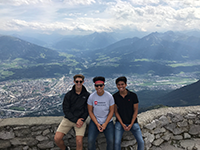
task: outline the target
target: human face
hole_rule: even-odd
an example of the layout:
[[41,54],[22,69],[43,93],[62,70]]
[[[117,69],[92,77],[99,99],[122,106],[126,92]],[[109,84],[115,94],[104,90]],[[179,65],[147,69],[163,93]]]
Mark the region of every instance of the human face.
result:
[[119,91],[119,92],[123,92],[127,90],[126,89],[127,84],[124,83],[126,82],[120,81],[119,81],[116,86],[117,86],[117,87]]
[[102,83],[96,83],[98,84],[94,84],[95,88],[95,90],[98,92],[96,93],[100,95],[104,93],[104,86],[106,86]]
[[74,82],[74,83],[77,88],[81,88],[83,83],[85,82],[81,79],[83,78],[76,78]]

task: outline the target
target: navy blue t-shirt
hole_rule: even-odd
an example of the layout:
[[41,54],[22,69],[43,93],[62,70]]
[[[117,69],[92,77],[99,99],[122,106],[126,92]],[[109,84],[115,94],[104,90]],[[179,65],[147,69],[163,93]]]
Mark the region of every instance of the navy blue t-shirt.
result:
[[[134,110],[134,104],[137,104],[139,102],[138,99],[137,95],[135,93],[128,90],[126,91],[128,91],[127,95],[123,98],[119,93],[119,91],[113,95],[115,102],[116,106],[117,104],[117,109],[120,116],[124,124],[131,124],[132,118],[133,118]],[[137,117],[135,121],[134,123],[137,123]]]

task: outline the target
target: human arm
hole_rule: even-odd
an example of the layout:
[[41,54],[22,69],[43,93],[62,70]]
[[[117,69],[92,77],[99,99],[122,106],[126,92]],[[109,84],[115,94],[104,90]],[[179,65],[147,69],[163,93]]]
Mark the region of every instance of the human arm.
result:
[[114,109],[115,115],[118,120],[126,132],[127,130],[128,132],[128,127],[124,124],[119,114],[117,109],[117,105],[115,103]]
[[83,117],[84,121],[86,120],[89,114],[88,114],[87,101],[89,97],[90,93],[87,93],[86,97],[86,101],[85,101],[83,109],[84,109],[84,112],[81,117],[82,119]]
[[87,97],[86,97],[84,105],[83,106],[85,107],[82,108],[83,112],[81,116],[77,121],[76,126],[80,128],[84,123],[86,120],[88,116],[88,113],[87,102],[89,95],[89,93],[87,93]]
[[105,123],[102,124],[103,131],[104,130],[105,130],[107,125],[110,121],[113,116],[114,112],[114,108],[115,104],[113,104],[113,105],[109,107],[109,113],[105,122]]
[[102,127],[98,122],[93,112],[93,106],[88,104],[87,107],[88,105],[88,112],[91,119],[96,125],[99,131],[102,132],[103,132]]
[[75,123],[76,123],[79,118],[78,118],[75,116],[74,115],[71,111],[70,107],[71,107],[70,103],[70,99],[71,95],[69,91],[65,96],[63,102],[62,106],[63,108],[63,112],[65,116],[65,118],[66,118]]
[[[83,124],[84,123],[88,116],[88,111],[86,108],[85,112],[82,117],[77,120],[76,125],[79,129]],[[86,107],[87,108],[87,104]]]
[[134,123],[137,117],[138,113],[138,103],[134,104],[133,105],[134,111],[133,116],[131,121],[131,125],[130,123],[128,127],[128,132],[130,130]]

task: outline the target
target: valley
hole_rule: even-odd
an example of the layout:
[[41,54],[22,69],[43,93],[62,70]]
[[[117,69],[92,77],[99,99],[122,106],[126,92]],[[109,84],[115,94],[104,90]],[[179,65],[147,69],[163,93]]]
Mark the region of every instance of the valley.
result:
[[[62,103],[65,93],[69,91],[72,87],[73,83],[73,75],[65,75],[60,78],[48,78],[34,79],[12,80],[8,81],[0,82],[0,114],[1,118],[22,117],[28,116],[63,115],[62,110]],[[139,102],[139,109],[143,110],[148,107],[153,106],[158,104],[155,99],[169,92],[195,82],[197,81],[197,76],[194,74],[188,74],[183,73],[175,75],[162,77],[158,76],[154,76],[150,74],[142,75],[132,74],[126,75],[128,82],[127,88],[132,91],[136,92],[138,94]],[[119,74],[114,78],[106,78],[106,83],[105,90],[109,91],[112,94],[117,91],[115,84],[115,79],[119,76],[121,76],[125,74]],[[90,93],[94,91],[92,77],[86,77],[84,84]]]
[[[84,84],[90,93],[94,91],[92,78],[96,76],[103,76],[107,79],[105,89],[112,94],[117,91],[115,84],[115,79],[120,76],[126,76],[128,79],[128,89],[137,93],[139,100],[139,112],[149,109],[167,106],[180,106],[199,105],[200,97],[199,92],[200,87],[199,83],[200,71],[200,57],[199,44],[200,38],[172,31],[162,33],[154,32],[141,38],[136,37],[123,39],[118,41],[113,38],[110,33],[98,33],[82,36],[72,36],[64,37],[51,43],[51,47],[45,47],[45,45],[38,45],[12,36],[0,35],[0,118],[16,117],[54,115],[63,115],[62,110],[62,102],[65,93],[70,90],[73,84],[73,75],[80,73],[84,75],[86,79]],[[190,87],[191,83],[196,83]]]

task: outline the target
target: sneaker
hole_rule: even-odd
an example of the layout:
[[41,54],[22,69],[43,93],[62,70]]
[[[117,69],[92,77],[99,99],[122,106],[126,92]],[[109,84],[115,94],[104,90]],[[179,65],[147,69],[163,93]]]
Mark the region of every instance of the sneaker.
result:
[[70,147],[68,146],[67,145],[65,150],[70,150]]

